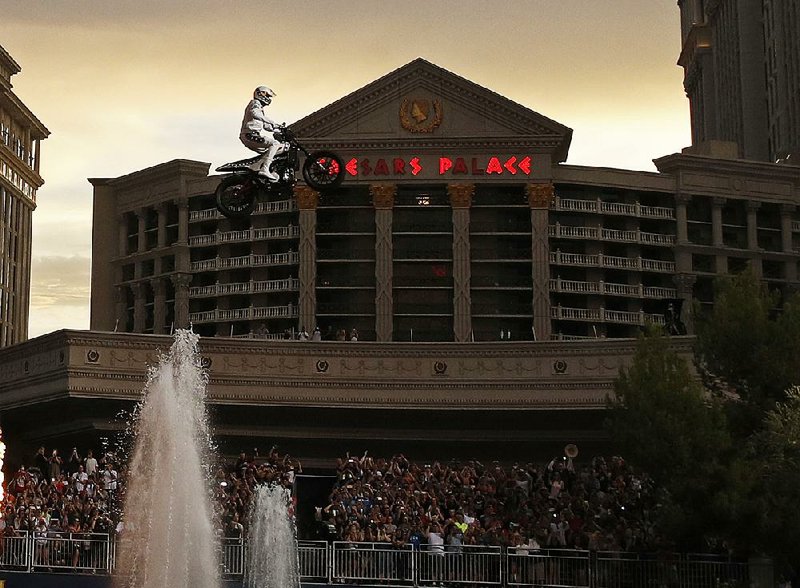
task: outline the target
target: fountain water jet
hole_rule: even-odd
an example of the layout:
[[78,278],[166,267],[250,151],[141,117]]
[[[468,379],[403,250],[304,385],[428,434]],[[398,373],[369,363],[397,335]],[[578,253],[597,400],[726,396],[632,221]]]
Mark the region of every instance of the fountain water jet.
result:
[[299,588],[298,556],[296,540],[295,525],[289,512],[290,502],[289,492],[280,485],[261,485],[255,489],[248,518],[249,525],[246,567],[245,588]]
[[219,546],[215,528],[209,477],[210,438],[205,409],[207,376],[201,365],[197,347],[199,336],[187,330],[177,330],[169,353],[161,357],[159,364],[150,369],[134,427],[136,439],[128,476],[124,512],[124,532],[120,547],[118,572],[114,585],[120,588],[220,588]]

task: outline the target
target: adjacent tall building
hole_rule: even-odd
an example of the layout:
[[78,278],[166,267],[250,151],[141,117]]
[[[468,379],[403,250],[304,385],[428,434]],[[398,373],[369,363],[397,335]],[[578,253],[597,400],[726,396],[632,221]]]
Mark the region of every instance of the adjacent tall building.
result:
[[692,127],[692,145],[695,153],[772,162],[783,161],[797,162],[800,157],[800,2],[796,0],[679,0],[682,26],[682,51],[678,62],[684,69],[684,86],[690,102]]
[[40,142],[49,135],[49,131],[13,92],[11,78],[21,71],[20,67],[4,48],[0,45],[0,347],[27,340],[30,296],[32,213],[36,206],[36,191],[44,183],[39,173],[40,159]]

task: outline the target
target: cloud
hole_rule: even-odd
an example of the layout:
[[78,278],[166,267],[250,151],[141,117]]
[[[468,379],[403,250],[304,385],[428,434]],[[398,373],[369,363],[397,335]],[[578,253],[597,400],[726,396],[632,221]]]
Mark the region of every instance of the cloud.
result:
[[31,314],[36,310],[56,306],[79,307],[88,306],[90,290],[90,260],[87,256],[40,256],[32,258],[31,285]]

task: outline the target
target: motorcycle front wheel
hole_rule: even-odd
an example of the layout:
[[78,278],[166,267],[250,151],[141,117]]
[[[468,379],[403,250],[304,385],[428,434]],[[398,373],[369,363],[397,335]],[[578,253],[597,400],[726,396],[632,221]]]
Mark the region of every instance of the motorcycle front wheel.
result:
[[317,151],[308,155],[303,164],[302,171],[303,177],[307,185],[316,190],[320,191],[332,188],[338,187],[344,179],[345,171],[344,163],[338,155],[330,151]]
[[217,187],[215,192],[217,209],[225,216],[229,218],[241,218],[249,216],[252,212],[254,208],[257,194],[259,189],[256,183],[246,176],[238,175],[233,175],[223,179]]

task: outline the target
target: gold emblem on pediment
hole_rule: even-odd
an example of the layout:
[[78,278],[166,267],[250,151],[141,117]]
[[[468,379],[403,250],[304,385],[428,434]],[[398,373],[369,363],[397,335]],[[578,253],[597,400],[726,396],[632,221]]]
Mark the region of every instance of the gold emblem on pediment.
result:
[[429,133],[439,127],[443,119],[442,102],[438,99],[431,100],[420,98],[407,98],[402,101],[399,114],[401,126],[406,130],[413,133]]

